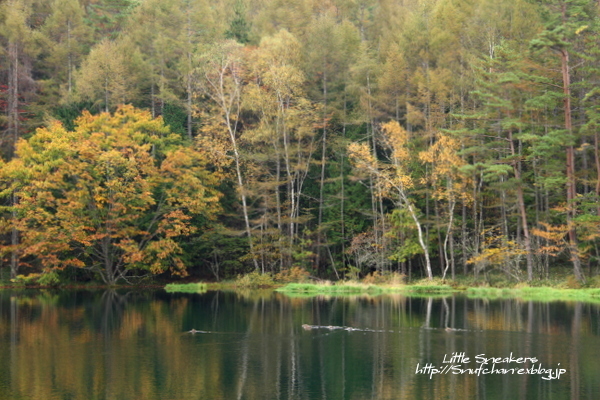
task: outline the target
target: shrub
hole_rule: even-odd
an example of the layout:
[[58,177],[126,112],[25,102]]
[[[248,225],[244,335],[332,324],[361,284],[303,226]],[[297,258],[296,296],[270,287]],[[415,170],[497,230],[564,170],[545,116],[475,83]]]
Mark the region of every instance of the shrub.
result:
[[362,280],[364,284],[374,284],[381,283],[382,277],[381,273],[379,271],[375,271],[365,276]]
[[11,280],[12,283],[19,285],[33,285],[37,284],[37,280],[40,276],[42,274],[37,273],[33,273],[26,276],[21,274],[16,276],[16,278],[12,279]]
[[598,275],[593,277],[588,280],[588,286],[591,288],[600,288],[600,275]]
[[32,273],[28,275],[17,275],[17,277],[11,280],[12,283],[19,286],[25,285],[26,286],[33,286],[37,285],[46,286],[58,286],[60,283],[60,279],[58,273],[55,271],[47,271],[49,272],[37,273]]
[[60,279],[58,273],[55,271],[50,271],[48,272],[42,273],[37,280],[37,281],[40,285],[47,286],[58,286],[60,283]]
[[566,287],[572,289],[577,289],[581,288],[581,284],[580,283],[574,275],[569,275],[566,280]]
[[269,273],[262,274],[256,271],[247,274],[239,277],[235,281],[235,285],[240,287],[253,288],[266,287],[273,286],[275,283],[272,277]]
[[308,281],[309,276],[309,272],[298,266],[294,266],[289,269],[285,269],[275,275],[273,279],[277,282],[286,283],[303,283]]
[[400,273],[394,272],[387,272],[381,273],[378,271],[376,271],[363,278],[363,283],[368,285],[373,284],[382,284],[391,285],[395,286],[404,284],[406,281],[406,276]]

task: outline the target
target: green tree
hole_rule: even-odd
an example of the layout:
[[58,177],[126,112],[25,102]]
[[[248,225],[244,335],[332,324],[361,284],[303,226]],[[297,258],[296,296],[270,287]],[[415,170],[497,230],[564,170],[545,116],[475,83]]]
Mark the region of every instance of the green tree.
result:
[[89,100],[93,102],[95,106],[100,107],[106,112],[115,108],[118,104],[122,104],[132,100],[135,96],[135,89],[131,81],[128,76],[128,71],[123,50],[117,43],[109,40],[104,40],[93,48],[88,56],[84,61],[76,77],[77,92],[79,97],[84,100]]
[[[13,156],[14,147],[24,130],[22,126],[26,119],[24,109],[25,101],[31,102],[36,88],[31,73],[29,66],[38,51],[38,41],[39,37],[37,27],[32,22],[32,3],[25,0],[11,0],[0,4],[0,42],[2,46],[0,52],[6,54],[4,65],[7,65],[6,78],[6,128],[2,133],[0,144],[0,154],[9,159]],[[10,229],[11,246],[11,277],[15,276],[18,269],[19,257],[17,248],[19,244],[19,230],[13,225]],[[17,195],[13,191],[8,198],[9,204],[15,204],[18,200]],[[12,218],[16,217],[13,212]]]
[[10,0],[0,4],[0,42],[5,56],[3,66],[6,70],[6,110],[7,122],[2,137],[2,151],[4,156],[11,157],[14,145],[22,132],[23,117],[23,100],[28,97],[24,94],[34,92],[35,87],[32,83],[31,71],[28,66],[39,50],[38,41],[39,37],[38,31],[31,22],[32,14],[32,5],[30,1],[22,0]]
[[[175,107],[183,107],[184,91],[180,88],[181,84],[177,70],[178,62],[182,56],[179,49],[182,45],[183,35],[183,26],[186,19],[181,2],[148,0],[144,2],[134,11],[120,40],[129,48],[141,55],[137,69],[139,74],[128,78],[134,80],[143,93],[140,103],[149,106],[153,116],[162,115],[170,111]],[[189,113],[186,108],[185,120]]]
[[51,4],[51,13],[45,21],[41,29],[44,44],[42,68],[48,71],[48,86],[53,86],[58,89],[50,90],[47,86],[44,91],[50,91],[54,96],[58,95],[69,100],[74,88],[74,77],[76,68],[80,65],[83,58],[91,41],[91,30],[84,20],[85,14],[83,8],[78,0],[54,0]]
[[244,4],[241,0],[236,0],[233,8],[234,16],[229,25],[229,29],[225,33],[225,38],[229,39],[233,39],[237,41],[242,44],[246,44],[250,41],[249,36],[250,26],[246,19],[245,12],[246,14],[246,8]]
[[560,84],[562,88],[563,102],[563,115],[566,161],[566,180],[567,220],[569,244],[574,274],[579,281],[585,280],[581,266],[579,251],[577,247],[577,236],[574,223],[577,213],[576,204],[577,192],[575,146],[578,140],[577,127],[573,127],[572,104],[572,57],[584,58],[584,51],[576,46],[581,39],[593,31],[589,28],[594,25],[597,14],[597,4],[590,0],[554,0],[546,3],[545,28],[530,44],[535,49],[549,49],[559,57],[562,78]]
[[314,82],[307,88],[311,89],[310,95],[314,99],[319,99],[322,106],[321,153],[317,222],[317,251],[316,264],[320,267],[323,251],[322,244],[327,242],[327,231],[324,224],[324,211],[328,203],[324,197],[326,190],[326,177],[327,165],[327,160],[330,155],[332,126],[330,122],[333,118],[341,119],[345,122],[346,117],[347,99],[345,87],[350,78],[349,69],[359,48],[359,33],[349,21],[336,19],[332,14],[326,12],[313,19],[307,29],[304,50],[306,57],[305,69],[309,80]]
[[130,15],[140,3],[138,0],[85,0],[86,10],[86,19],[88,24],[93,30],[96,42],[106,39],[116,40]]

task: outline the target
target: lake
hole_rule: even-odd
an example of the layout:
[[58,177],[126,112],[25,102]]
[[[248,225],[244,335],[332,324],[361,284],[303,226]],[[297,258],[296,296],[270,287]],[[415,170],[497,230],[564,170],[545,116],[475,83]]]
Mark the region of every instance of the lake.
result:
[[[600,308],[597,304],[470,299],[458,295],[443,297],[406,297],[401,295],[301,298],[292,298],[271,291],[211,292],[200,294],[168,294],[161,290],[139,291],[0,291],[0,399],[177,399],[510,399],[600,399]],[[202,332],[189,333],[192,328]]]

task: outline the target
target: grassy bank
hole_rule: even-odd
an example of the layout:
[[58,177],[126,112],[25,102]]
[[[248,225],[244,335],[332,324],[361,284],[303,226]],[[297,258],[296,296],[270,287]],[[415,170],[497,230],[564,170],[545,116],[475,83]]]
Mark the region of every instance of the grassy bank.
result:
[[449,293],[457,291],[450,286],[436,284],[428,285],[418,284],[420,285],[398,285],[376,284],[367,284],[359,282],[339,282],[335,284],[327,282],[319,284],[301,283],[290,283],[275,290],[286,293],[325,294],[329,295],[344,294],[358,294],[363,293],[376,294],[380,294],[392,292],[433,293]]
[[378,295],[388,293],[400,293],[410,297],[437,296],[444,296],[459,293],[465,294],[470,298],[487,299],[491,300],[502,299],[517,299],[528,301],[548,302],[557,301],[574,301],[600,303],[600,288],[581,288],[577,289],[548,287],[544,286],[538,287],[524,286],[509,288],[479,287],[454,287],[448,284],[424,284],[392,286],[380,285],[367,285],[359,283],[343,283],[334,285],[306,284],[289,284],[275,290],[296,297],[300,296],[305,297],[324,295],[337,296],[341,295],[360,294]]
[[[562,273],[556,273],[545,279],[535,280],[527,283],[511,281],[501,274],[488,274],[482,279],[475,279],[471,276],[459,277],[454,280],[436,278],[432,280],[423,279],[407,282],[406,277],[396,273],[390,273],[383,275],[375,273],[367,276],[361,280],[344,280],[333,282],[315,279],[299,267],[285,273],[273,274],[262,274],[255,272],[239,276],[235,279],[221,282],[177,283],[170,283],[165,286],[157,281],[145,281],[145,285],[121,285],[111,288],[154,288],[163,287],[168,293],[201,293],[212,290],[252,291],[258,289],[275,290],[290,297],[337,296],[366,295],[374,296],[390,293],[397,293],[413,297],[437,297],[460,293],[472,298],[487,299],[491,300],[516,298],[521,300],[546,302],[555,301],[576,301],[600,303],[600,276],[590,277],[583,286],[566,270]],[[63,289],[100,289],[108,287],[97,282],[82,283],[53,280],[49,282],[39,282],[43,279],[53,277],[32,275],[10,281],[3,279],[0,283],[0,288],[9,289],[42,289],[46,288]]]
[[477,287],[467,288],[466,293],[469,298],[500,299],[505,299],[516,298],[527,301],[549,302],[554,301],[576,301],[600,303],[600,288],[582,288],[576,289],[547,287],[543,286],[541,287],[496,288],[490,287]]
[[[557,301],[576,301],[600,303],[600,277],[591,277],[583,287],[569,274],[557,274],[543,280],[536,280],[528,283],[511,281],[504,276],[488,274],[484,279],[477,280],[472,277],[458,277],[454,280],[442,280],[438,278],[431,281],[424,279],[408,282],[400,274],[378,275],[370,275],[361,280],[350,280],[334,282],[326,281],[307,282],[307,276],[298,275],[303,278],[301,282],[291,280],[296,277],[285,276],[285,280],[278,279],[278,275],[260,274],[254,272],[226,282],[205,284],[207,290],[253,290],[259,288],[269,288],[291,297],[370,295],[374,296],[390,293],[397,293],[413,297],[447,296],[456,293],[464,294],[470,298],[490,299],[518,299],[544,302]],[[183,285],[169,285],[169,292],[197,292],[197,289]]]
[[208,284],[200,282],[198,283],[194,283],[178,284],[174,283],[168,284],[164,287],[165,291],[169,293],[205,293],[208,289]]
[[290,283],[274,290],[288,294],[313,294],[318,295],[322,294],[333,295],[358,294],[363,293],[380,294],[390,289],[381,286],[365,284],[358,282],[348,282],[350,283],[332,284]]
[[334,284],[327,282],[318,284],[302,283],[291,283],[276,289],[275,290],[284,294],[290,297],[340,296],[345,296],[366,295],[375,296],[392,293],[398,293],[413,297],[417,297],[444,296],[456,291],[452,287],[445,285],[388,285],[368,284],[350,281],[352,282],[339,282]]

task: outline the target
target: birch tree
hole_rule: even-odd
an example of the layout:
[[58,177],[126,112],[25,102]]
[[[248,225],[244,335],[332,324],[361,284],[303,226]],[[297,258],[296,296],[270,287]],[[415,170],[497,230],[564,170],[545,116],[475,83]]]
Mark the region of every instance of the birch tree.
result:
[[242,133],[241,119],[242,109],[242,94],[246,85],[245,73],[247,68],[243,47],[237,42],[231,40],[217,43],[204,55],[196,72],[197,76],[197,89],[200,95],[206,97],[211,103],[212,107],[208,112],[217,120],[217,124],[213,125],[216,135],[225,135],[229,143],[235,169],[235,175],[238,191],[242,204],[242,213],[251,256],[255,269],[259,271],[259,265],[255,254],[254,247],[248,200],[248,192],[240,143],[240,137]]
[[410,158],[410,152],[408,148],[408,132],[396,121],[392,121],[382,125],[382,132],[384,143],[389,151],[388,162],[384,163],[376,159],[368,145],[356,143],[352,143],[348,150],[352,161],[357,169],[378,177],[381,186],[380,195],[395,199],[399,206],[407,210],[415,225],[418,236],[418,240],[425,258],[425,272],[429,280],[433,279],[428,246],[425,239],[418,209],[414,205],[411,194],[415,184],[408,165]]

